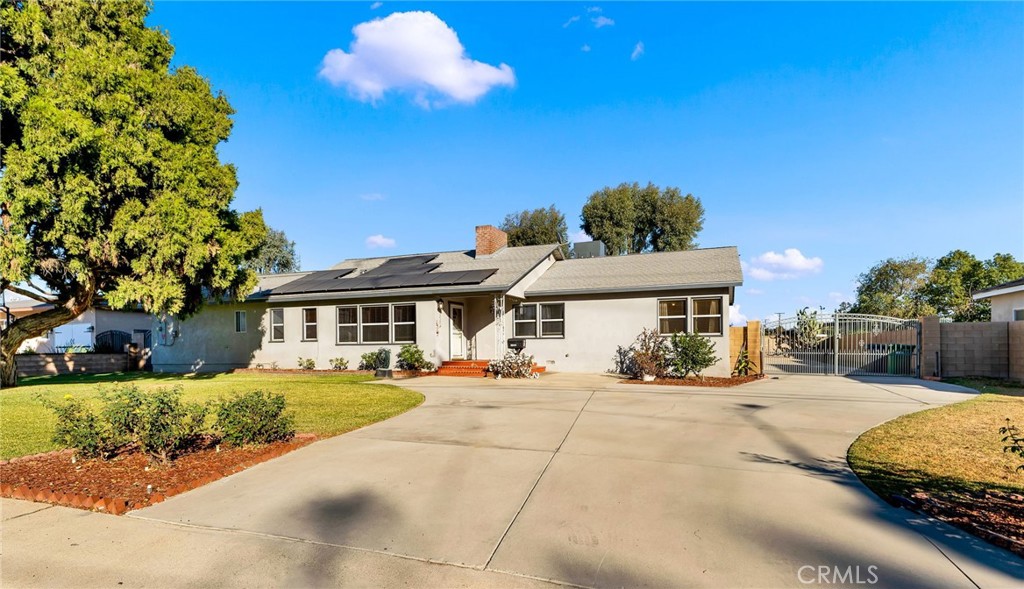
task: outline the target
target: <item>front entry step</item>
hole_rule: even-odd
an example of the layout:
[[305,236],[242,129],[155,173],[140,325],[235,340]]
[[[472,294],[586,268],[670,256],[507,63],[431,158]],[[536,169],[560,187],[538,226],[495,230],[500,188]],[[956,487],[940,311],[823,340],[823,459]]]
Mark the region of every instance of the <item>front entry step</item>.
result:
[[[452,360],[443,362],[437,371],[437,375],[442,376],[474,377],[479,378],[487,377],[489,374],[487,370],[490,360]],[[545,373],[546,367],[535,364],[532,369],[532,373]]]

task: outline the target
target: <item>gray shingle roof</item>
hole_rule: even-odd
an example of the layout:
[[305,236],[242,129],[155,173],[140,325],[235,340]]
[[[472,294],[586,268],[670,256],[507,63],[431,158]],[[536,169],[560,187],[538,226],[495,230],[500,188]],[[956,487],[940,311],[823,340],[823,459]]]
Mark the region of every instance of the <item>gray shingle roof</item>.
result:
[[738,286],[742,284],[742,273],[737,247],[726,247],[593,258],[563,260],[557,262],[526,290],[527,297],[545,294],[563,294],[571,292],[605,292],[687,287],[694,288],[713,286]]

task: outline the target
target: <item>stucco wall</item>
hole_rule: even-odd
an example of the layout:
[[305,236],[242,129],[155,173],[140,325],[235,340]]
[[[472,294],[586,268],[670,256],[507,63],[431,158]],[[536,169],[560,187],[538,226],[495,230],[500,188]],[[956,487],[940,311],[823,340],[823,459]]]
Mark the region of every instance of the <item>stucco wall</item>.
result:
[[[565,302],[565,338],[539,338],[526,340],[526,352],[534,356],[536,363],[552,371],[600,373],[614,369],[617,346],[629,347],[643,328],[656,328],[658,319],[658,298],[680,297],[680,292],[649,296],[612,297],[532,298],[526,302]],[[723,293],[723,335],[709,338],[713,341],[719,362],[704,373],[709,376],[730,376],[729,360],[728,295]],[[506,335],[513,338],[513,313],[506,314]],[[698,296],[707,296],[706,292]]]
[[1009,321],[1013,321],[1012,313],[1014,309],[1024,309],[1024,292],[1013,293],[997,296],[991,298],[992,313],[991,318],[991,322]]

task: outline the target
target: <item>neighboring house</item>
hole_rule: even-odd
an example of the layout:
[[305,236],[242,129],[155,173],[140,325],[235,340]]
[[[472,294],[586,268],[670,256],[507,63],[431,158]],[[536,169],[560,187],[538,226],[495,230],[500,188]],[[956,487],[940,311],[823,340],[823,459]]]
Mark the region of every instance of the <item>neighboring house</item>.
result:
[[[145,313],[133,311],[117,311],[108,309],[102,304],[88,309],[79,316],[42,336],[28,340],[18,349],[22,352],[49,353],[61,353],[68,350],[83,349],[92,350],[98,347],[107,351],[122,351],[124,343],[133,341],[143,348],[150,347],[153,318]],[[29,299],[12,300],[7,299],[6,308],[12,321],[50,309],[52,305]],[[0,311],[0,330],[7,324],[7,318]]]
[[1023,278],[978,291],[972,296],[976,300],[989,299],[991,303],[991,322],[1016,321],[1024,321],[1024,278]]
[[299,357],[315,359],[318,368],[329,368],[331,358],[345,358],[354,369],[363,353],[382,347],[391,348],[393,359],[401,345],[415,342],[436,365],[451,359],[493,359],[505,354],[509,338],[525,338],[525,351],[549,371],[605,372],[614,368],[618,346],[628,347],[643,328],[658,328],[663,333],[693,331],[712,338],[721,361],[706,374],[729,376],[729,307],[743,278],[736,247],[565,260],[558,244],[507,248],[507,235],[493,226],[476,227],[476,249],[415,255],[345,260],[329,270],[261,276],[259,288],[240,304],[212,304],[188,321],[164,320],[154,333],[153,365],[156,371],[214,371],[253,366],[295,368]]

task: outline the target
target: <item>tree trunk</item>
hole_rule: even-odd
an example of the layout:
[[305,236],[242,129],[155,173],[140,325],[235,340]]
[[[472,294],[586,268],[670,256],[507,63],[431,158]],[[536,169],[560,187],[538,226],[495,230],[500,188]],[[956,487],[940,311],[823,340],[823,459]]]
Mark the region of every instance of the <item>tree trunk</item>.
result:
[[38,337],[68,322],[82,314],[91,305],[95,292],[93,288],[82,289],[67,301],[55,303],[54,308],[13,321],[10,327],[0,332],[0,388],[17,387],[17,374],[15,354],[23,343],[31,338]]

